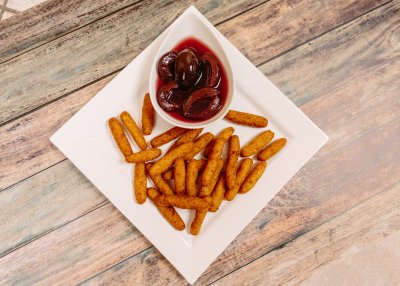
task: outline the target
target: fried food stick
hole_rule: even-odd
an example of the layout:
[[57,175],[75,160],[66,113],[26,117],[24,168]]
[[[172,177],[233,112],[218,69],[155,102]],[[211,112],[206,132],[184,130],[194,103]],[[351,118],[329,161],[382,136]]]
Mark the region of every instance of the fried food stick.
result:
[[262,128],[262,127],[266,127],[268,125],[268,121],[265,117],[249,113],[232,110],[229,110],[227,114],[225,115],[225,119],[226,119],[237,124],[246,126]]
[[229,141],[229,145],[227,161],[225,173],[226,175],[226,181],[228,188],[228,189],[232,189],[234,187],[236,178],[237,167],[239,154],[240,152],[240,143],[239,138],[237,135],[233,135],[230,139]]
[[184,194],[185,192],[185,188],[186,170],[185,161],[181,158],[179,158],[175,160],[174,169],[174,175],[175,193],[178,194]]
[[142,131],[144,135],[150,135],[152,132],[154,126],[155,112],[150,99],[149,93],[146,93],[144,97],[142,109]]
[[147,143],[141,131],[131,116],[127,111],[125,111],[120,114],[120,117],[125,126],[128,130],[134,140],[141,150],[146,150],[147,148]]
[[267,165],[266,161],[260,161],[260,162],[256,164],[254,168],[251,172],[249,176],[246,178],[239,191],[239,193],[243,194],[249,192],[255,185],[264,172],[267,166]]
[[202,186],[206,186],[210,184],[212,178],[214,173],[217,166],[217,160],[221,157],[223,149],[225,143],[232,135],[234,131],[234,127],[228,127],[221,131],[216,138],[211,152],[209,156],[209,159],[204,169],[204,171],[201,180],[201,184]]
[[147,180],[145,168],[145,164],[143,163],[136,163],[134,169],[134,187],[135,195],[136,199],[139,204],[143,204],[146,200],[147,196],[146,195]]
[[204,158],[208,158],[212,150],[213,146],[215,142],[213,139],[206,147],[203,152],[203,156]]
[[198,160],[192,159],[188,162],[187,166],[186,179],[186,195],[194,197],[198,196],[197,195],[197,181],[198,175],[200,170],[205,166],[206,162],[205,160]]
[[206,216],[208,211],[207,209],[201,209],[203,210],[198,210],[195,212],[195,216],[193,220],[191,225],[190,232],[193,235],[198,235],[200,231],[201,227]]
[[167,182],[163,179],[161,175],[153,175],[149,173],[150,168],[151,168],[154,163],[147,163],[145,167],[146,169],[147,174],[148,174],[155,185],[159,190],[162,194],[168,195],[172,195],[173,193],[172,189],[171,188]]
[[224,164],[224,160],[222,159],[213,159],[217,162],[216,165],[215,170],[213,174],[209,184],[205,186],[203,185],[201,186],[199,194],[199,197],[205,197],[209,196],[212,192],[218,180],[219,176]]
[[269,159],[276,154],[286,145],[287,141],[287,139],[285,138],[280,138],[268,145],[266,148],[259,152],[257,159],[261,161],[265,161]]
[[174,170],[175,169],[171,168],[170,169],[163,173],[162,175],[163,179],[167,180],[171,180],[174,179]]
[[153,149],[149,149],[142,151],[137,152],[130,155],[126,157],[126,162],[131,163],[142,163],[153,160],[161,155],[161,150],[157,148],[151,148]]
[[173,127],[165,132],[153,138],[150,142],[151,146],[154,147],[158,147],[163,145],[177,138],[183,134],[187,129],[179,127]]
[[151,168],[150,170],[150,174],[157,175],[157,174],[161,174],[169,169],[173,164],[176,159],[184,157],[184,156],[192,150],[194,146],[194,142],[187,142],[175,148],[175,149],[168,153],[154,164]]
[[[196,210],[195,217],[192,222],[191,226],[190,231],[192,235],[198,235],[198,233],[199,233],[206,215],[207,215],[208,209],[203,209],[201,210]],[[210,197],[208,197],[206,198],[207,202],[211,203],[211,201]]]
[[133,153],[132,149],[128,140],[125,134],[122,126],[117,119],[117,118],[113,117],[108,120],[109,128],[111,132],[118,147],[125,158]]
[[159,195],[155,201],[158,205],[163,206],[172,206],[184,209],[192,209],[196,210],[207,209],[210,207],[210,203],[209,199],[205,198],[191,197],[184,195]]
[[197,137],[203,130],[203,128],[199,128],[201,129],[192,129],[188,130],[178,139],[176,141],[169,149],[167,152],[167,153],[169,152],[178,146],[184,143],[191,142],[193,142]]
[[197,154],[207,146],[207,144],[213,140],[214,136],[212,133],[208,132],[207,132],[195,140],[193,150],[184,156],[184,159],[187,160],[193,159]]
[[218,135],[214,141],[214,144],[212,149],[210,155],[209,154],[210,159],[217,159],[221,157],[224,145],[231,137],[234,131],[234,129],[233,127],[230,127],[223,129]]
[[237,172],[236,178],[235,185],[232,189],[228,189],[225,193],[225,199],[229,201],[233,200],[249,173],[253,164],[253,160],[249,158],[243,158],[241,162],[239,168]]
[[147,190],[147,194],[149,198],[153,201],[157,208],[165,219],[177,230],[181,230],[185,229],[185,224],[179,215],[173,207],[167,206],[168,207],[163,206],[159,206],[154,202],[159,195],[159,192],[154,188],[148,188]]
[[211,200],[211,206],[209,210],[209,211],[214,212],[216,212],[219,208],[220,204],[221,204],[224,197],[225,191],[226,193],[225,178],[225,174],[221,173],[219,177],[218,181],[212,193]]
[[251,156],[255,154],[261,150],[266,146],[267,146],[269,142],[273,139],[274,135],[273,131],[268,130],[261,133],[242,148],[241,152],[241,156],[246,157]]

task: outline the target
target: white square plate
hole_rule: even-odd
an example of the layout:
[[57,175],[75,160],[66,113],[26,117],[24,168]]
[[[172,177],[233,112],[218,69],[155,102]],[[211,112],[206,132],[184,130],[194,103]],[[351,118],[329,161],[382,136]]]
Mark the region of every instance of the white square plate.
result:
[[[262,114],[269,119],[268,128],[275,132],[275,138],[286,137],[288,142],[284,149],[276,156],[270,160],[266,171],[253,190],[245,195],[238,195],[233,202],[223,202],[218,212],[208,214],[205,220],[200,234],[196,237],[191,236],[187,230],[180,232],[172,228],[158,212],[152,203],[147,202],[143,205],[138,205],[133,197],[132,174],[132,165],[124,162],[109,132],[107,122],[108,118],[119,115],[123,110],[129,111],[138,123],[141,119],[141,108],[143,96],[147,90],[150,70],[155,54],[170,28],[165,31],[91,100],[54,134],[50,139],[101,192],[131,221],[176,268],[190,283],[194,283],[200,275],[285,184],[323,145],[329,138],[312,122],[271,82],[250,62],[194,7],[190,7],[184,13],[191,13],[193,17],[201,19],[220,42],[230,60],[236,80],[232,109]],[[262,130],[234,125],[236,134],[240,136],[242,145]],[[172,126],[157,116],[155,129],[148,140],[166,130]],[[220,120],[204,130],[216,134],[224,128],[233,125],[224,120]],[[185,210],[178,210],[188,227],[194,214]],[[170,146],[163,146],[164,151]]]

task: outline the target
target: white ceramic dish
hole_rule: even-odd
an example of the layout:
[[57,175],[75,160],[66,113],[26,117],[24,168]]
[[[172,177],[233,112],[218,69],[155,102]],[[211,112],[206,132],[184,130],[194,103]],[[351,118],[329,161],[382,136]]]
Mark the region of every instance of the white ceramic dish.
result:
[[[151,67],[160,45],[170,29],[166,30],[104,88],[53,135],[50,139],[75,165],[152,243],[190,283],[194,283],[203,272],[212,262],[287,182],[313,155],[327,140],[327,136],[314,124],[275,86],[199,13],[193,6],[184,12],[182,17],[189,14],[201,20],[225,49],[236,77],[235,95],[230,108],[265,115],[269,120],[268,128],[275,132],[277,138],[284,136],[289,140],[283,151],[268,162],[268,168],[254,189],[245,195],[238,195],[233,202],[223,202],[219,211],[214,214],[208,214],[205,220],[200,234],[196,237],[191,236],[187,230],[178,232],[169,225],[150,202],[139,206],[135,201],[132,190],[132,165],[125,163],[109,132],[107,122],[108,118],[119,115],[123,110],[128,110],[140,123],[141,107],[144,93],[148,91],[148,81]],[[234,125],[236,134],[240,135],[241,144],[245,143],[262,130]],[[157,115],[155,128],[148,140],[173,126]],[[225,127],[233,125],[223,119],[204,129],[215,134]],[[186,224],[190,225],[193,213],[183,210],[178,210]],[[170,145],[162,147],[164,152]]]
[[[154,107],[158,114],[165,120],[174,125],[186,128],[201,128],[206,127],[223,118],[229,110],[234,94],[234,78],[229,60],[223,48],[213,32],[209,28],[202,18],[197,16],[198,14],[194,11],[188,10],[183,14],[170,26],[170,30],[161,44],[152,64],[149,81],[149,91],[151,100]],[[157,64],[162,55],[169,51],[171,51],[176,45],[189,37],[195,37],[209,47],[221,61],[227,75],[228,85],[228,94],[224,104],[219,112],[209,119],[201,122],[186,122],[175,118],[161,108],[158,103],[156,97]]]

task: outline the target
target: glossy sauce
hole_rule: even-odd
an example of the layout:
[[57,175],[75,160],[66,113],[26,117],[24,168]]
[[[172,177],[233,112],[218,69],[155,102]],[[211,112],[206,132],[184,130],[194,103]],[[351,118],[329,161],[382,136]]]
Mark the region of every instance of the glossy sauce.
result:
[[[195,48],[199,54],[206,52],[208,52],[218,59],[216,55],[212,50],[199,40],[193,37],[190,37],[185,39],[176,45],[172,50],[178,52],[190,47]],[[221,79],[216,89],[220,92],[221,103],[222,102],[220,109],[222,109],[226,101],[227,96],[228,92],[228,85],[227,76],[225,70],[220,60],[218,66],[219,64]],[[177,112],[168,112],[171,116],[181,121],[188,122],[198,122],[205,121],[209,119],[204,119],[198,120],[185,118],[181,113]],[[194,104],[191,109],[196,112],[201,111],[206,109],[208,105],[206,100],[200,100]],[[165,82],[157,75],[156,87],[157,91]]]

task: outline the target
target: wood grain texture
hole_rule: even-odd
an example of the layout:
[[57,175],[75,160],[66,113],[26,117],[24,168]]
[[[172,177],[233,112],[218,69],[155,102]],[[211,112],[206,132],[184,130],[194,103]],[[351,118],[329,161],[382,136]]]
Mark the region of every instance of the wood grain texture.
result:
[[[398,194],[400,190],[400,184],[396,184],[385,191],[371,198],[365,202],[302,236],[265,255],[235,272],[210,285],[299,285],[306,280],[316,271],[326,264],[334,260],[338,260],[359,251],[389,235],[400,231],[400,198]],[[100,285],[101,275],[94,280]]]
[[[318,39],[300,47],[294,52],[288,53],[261,66],[260,70],[277,85],[297,105],[301,105],[322,95],[333,88],[329,83],[336,81],[334,88],[339,89],[344,85],[352,81],[355,76],[370,75],[374,73],[371,69],[379,69],[386,72],[385,66],[391,67],[391,62],[398,60],[400,52],[398,48],[399,44],[398,32],[399,26],[395,19],[399,15],[400,3],[396,1],[383,6],[374,13],[370,13],[359,18],[354,22],[345,25],[325,35],[323,39]],[[369,91],[358,86],[354,86],[368,95]],[[382,85],[380,94],[391,86]],[[341,61],[341,66],[336,65],[336,61]],[[351,33],[351,35],[342,36],[346,33]],[[392,68],[388,72],[393,73]],[[287,73],[282,73],[283,69]]]
[[[106,265],[110,266],[127,257],[130,253],[145,249],[151,245],[110,203],[105,206],[97,209],[82,218],[71,223],[11,253],[0,260],[0,285],[32,285],[36,284],[47,285],[73,285],[86,277],[103,270]],[[15,261],[23,261],[19,266]],[[116,251],[120,253],[115,256]]]
[[[78,88],[125,66],[175,19],[188,5],[191,1],[153,2],[143,1],[70,33],[0,65],[0,75],[3,79],[3,87],[0,92],[0,124],[10,120]],[[294,24],[291,34],[296,34],[301,43],[321,33],[320,27],[322,22],[327,22],[326,28],[332,28],[352,19],[344,17],[349,15],[343,12],[351,8],[353,14],[364,13],[366,9],[375,7],[380,1],[368,1],[368,5],[363,4],[353,5],[343,4],[343,11],[338,10],[339,5],[327,0],[323,1],[322,10],[318,13],[310,8],[315,6],[313,0],[307,0],[300,2],[296,2],[289,8],[298,13],[286,13],[287,9],[275,10],[272,23],[266,24],[276,24],[276,27],[266,26],[272,31],[284,29],[288,22],[296,22],[298,17],[311,18],[300,25]],[[214,18],[210,19],[214,24],[230,18],[229,12],[236,6],[243,7],[242,1],[218,1],[204,0],[196,3],[197,8],[208,17],[208,11],[213,11]],[[277,0],[258,7],[248,13],[261,13],[269,15],[272,4],[279,5]],[[273,38],[279,37],[283,39],[279,49],[280,53],[291,48],[294,42],[275,33]],[[250,25],[259,25],[258,16],[249,18],[247,26],[239,26],[237,37]],[[255,34],[250,42],[265,43]],[[257,57],[265,59],[270,58],[268,53],[263,53]],[[244,42],[236,42],[232,37],[232,42],[242,50],[240,45]],[[264,49],[265,44],[258,47],[256,52]],[[365,3],[365,1],[349,1],[353,3]],[[46,72],[40,73],[32,73],[37,70]],[[138,18],[142,21],[131,21]],[[343,0],[339,3],[349,3]],[[304,30],[304,24],[309,26]],[[246,35],[246,41],[251,40]],[[228,27],[229,32],[233,27]]]
[[103,1],[89,0],[82,1],[76,0],[67,0],[59,1],[47,1],[9,19],[6,21],[0,21],[0,63],[34,48],[42,44],[44,44],[73,30],[88,24],[108,15],[125,7],[139,1],[140,0],[107,0]]
[[[359,0],[353,1],[348,1],[344,0],[334,1],[294,0],[286,0],[282,1],[270,1],[257,8],[251,13],[245,13],[224,24],[220,28],[221,32],[247,57],[254,63],[257,64],[267,61],[272,58],[291,48],[295,47],[337,26],[347,22],[387,1],[382,0],[366,1]],[[254,45],[255,39],[263,45]]]
[[[89,86],[78,92],[68,96],[74,98],[70,100],[64,98],[62,104],[54,103],[45,109],[48,113],[53,108],[60,111],[49,117],[47,113],[37,112],[34,113],[35,121],[37,125],[52,125],[45,129],[40,129],[41,137],[46,142],[40,142],[37,136],[27,137],[23,134],[35,132],[37,128],[25,123],[33,120],[32,114],[18,119],[0,128],[0,134],[6,139],[0,143],[0,150],[4,150],[5,154],[0,157],[0,166],[15,166],[8,168],[4,174],[0,174],[0,190],[59,161],[61,157],[57,150],[52,162],[53,153],[48,154],[44,149],[43,145],[47,145],[46,148],[54,151],[54,148],[49,147],[47,139],[54,131],[61,126],[72,113],[68,110],[68,115],[61,119],[56,118],[64,109],[78,110],[83,104],[82,102],[74,102],[80,100],[75,97],[90,98],[105,85],[105,81],[95,82],[93,87]],[[267,38],[262,38],[257,32],[250,40],[248,33],[245,33],[248,41],[252,43],[252,49],[246,52],[247,46],[243,46],[238,33],[228,36],[239,49],[252,58],[257,61],[256,55],[269,45]],[[256,26],[265,24],[256,22],[261,13],[268,14],[271,9],[277,6],[274,0],[262,5],[239,16],[244,23],[252,23]],[[285,24],[287,19],[297,19],[299,14],[287,14],[288,9],[281,9],[277,11],[273,18],[276,22],[268,23],[272,30],[280,30],[285,28],[278,26]],[[338,12],[337,7],[328,5],[323,13],[315,13],[320,15],[324,14],[333,15],[325,19],[333,26],[348,20],[348,18],[341,18],[343,10]],[[232,31],[239,28],[235,28],[238,24],[235,18],[221,24],[219,27],[223,33],[228,34]],[[296,2],[296,6],[291,6],[290,11],[295,10],[306,16],[311,5],[309,1],[305,1],[301,3]],[[282,52],[293,44],[288,37],[279,37],[275,36],[281,40],[279,52]],[[351,5],[352,11],[356,14],[365,12],[364,11],[371,6],[365,7],[357,1]],[[238,13],[239,8],[244,9],[249,7],[241,7],[241,2],[237,2],[233,7],[227,6],[229,16],[234,13]],[[221,20],[221,17],[217,18],[215,10],[212,10],[211,4],[203,9],[209,11],[211,19]],[[14,149],[14,145],[17,141],[24,145],[20,149],[23,151],[16,155]],[[298,33],[301,34],[303,30],[311,30],[316,21],[312,21],[308,29],[299,28]],[[39,97],[32,97],[32,94],[27,94],[28,100],[37,101]],[[265,65],[261,68],[266,70],[267,75],[272,75]],[[240,30],[248,29],[250,25],[240,26]],[[261,55],[266,59],[270,58],[268,52]],[[26,105],[20,105],[10,102],[13,106],[19,108]],[[349,9],[348,4],[344,4],[342,9]],[[96,63],[92,62],[89,66],[93,65],[92,68],[96,68]],[[328,87],[332,84],[330,82],[323,85]],[[279,82],[285,90],[284,82]],[[308,38],[316,34],[307,34]],[[265,30],[269,31],[268,26],[264,26]],[[61,78],[60,84],[66,79]],[[53,54],[57,54],[57,49],[55,49]],[[78,60],[75,56],[72,61]],[[298,81],[303,81],[303,78],[299,78]],[[0,91],[0,103],[1,101],[1,89]],[[360,8],[356,11],[354,7]],[[279,73],[278,78],[283,74]],[[22,95],[21,100],[25,101]],[[58,107],[51,107],[55,104]],[[108,62],[108,66],[113,65]],[[307,78],[312,82],[312,78]],[[219,11],[217,4],[216,10]],[[77,106],[75,109],[71,106]],[[32,158],[27,161],[26,158]],[[86,40],[83,36],[82,40]],[[285,82],[292,82],[288,80]],[[87,92],[91,94],[86,95]],[[42,56],[46,59],[45,55]]]
[[15,185],[12,192],[5,191],[0,193],[0,207],[1,211],[0,220],[1,229],[0,234],[0,257],[20,247],[36,238],[54,230],[61,226],[70,222],[99,206],[107,202],[104,196],[94,188],[92,184],[74,167],[70,161],[66,160],[57,165]]
[[0,157],[0,191],[15,183],[63,160],[66,157],[49,141],[49,137],[59,128],[77,111],[109,82],[115,75],[111,75],[69,96],[63,98],[54,103],[42,108],[14,121],[10,124],[0,127]]
[[[0,76],[2,80],[2,88],[0,92],[0,124],[36,108],[44,104],[125,66],[145,48],[180,14],[193,2],[189,1],[146,1],[138,3],[56,39],[35,49],[4,63],[0,64]],[[218,12],[212,20],[216,23],[234,16],[247,6],[244,0],[234,2],[226,0],[222,1],[203,0],[197,2],[197,8],[207,16],[208,11]],[[135,22],[131,19],[141,19]],[[37,79],[35,75],[40,75]]]
[[[341,28],[330,38],[331,33],[311,42],[313,53],[301,47],[292,51],[287,55],[286,64],[280,58],[273,61],[282,67],[268,74],[276,78],[291,71],[294,79],[278,87],[289,88],[293,81],[315,82],[315,74],[307,72],[299,76],[296,72],[310,71],[302,63],[312,68],[328,61],[332,53],[335,57],[328,69],[328,74],[333,75],[347,65],[348,79],[339,82],[335,76],[329,76],[321,82],[320,92],[299,103],[303,103],[303,110],[332,137],[336,136],[279,194],[253,221],[206,272],[200,280],[199,284],[211,282],[292,239],[395,183],[400,169],[400,162],[395,160],[400,148],[397,143],[399,136],[398,106],[396,89],[399,85],[398,58],[389,56],[398,52],[398,20],[399,11],[396,5],[387,5]],[[122,282],[135,278],[139,280],[158,283],[185,284],[183,280],[166,260],[162,258],[154,248],[143,251],[149,246],[139,239],[140,248],[114,249],[108,254],[105,240],[117,239],[120,246],[129,244],[130,235],[119,241],[119,233],[129,232],[129,223],[121,224],[123,217],[110,215],[116,211],[106,205],[77,220],[82,226],[77,229],[77,223],[73,222],[2,258],[0,264],[7,258],[7,264],[14,270],[0,276],[8,281],[20,279],[25,282],[52,281],[53,277],[70,282],[83,280],[113,265],[106,273]],[[119,224],[121,229],[103,237],[97,233],[105,230],[94,227],[86,218],[97,211],[107,209],[101,216],[105,218],[112,217],[110,224]],[[70,238],[66,233],[76,228],[75,234],[85,236],[84,232],[96,235],[98,249],[104,252],[85,254],[82,241]],[[79,262],[82,266],[89,261],[90,265],[77,274],[64,272],[58,275],[59,267],[67,269],[76,263],[76,257],[83,257]],[[31,244],[43,252],[42,243],[47,247],[50,243],[57,250],[42,256]],[[291,98],[296,101],[308,95],[309,89],[298,93],[289,92]],[[362,71],[361,59],[367,59],[372,57],[380,60],[371,60],[367,70]],[[339,57],[340,52],[350,50],[354,52],[348,57]],[[57,191],[65,191],[66,186],[59,186]],[[100,259],[105,251],[108,259]],[[13,192],[14,186],[4,192]],[[44,274],[38,273],[40,269],[45,269]],[[337,122],[329,119],[331,114]],[[74,248],[73,257],[68,256]],[[150,272],[152,277],[143,275]],[[387,115],[380,113],[389,110]],[[26,255],[30,261],[24,261]],[[32,265],[40,265],[34,269]],[[321,54],[326,56],[315,57]]]

